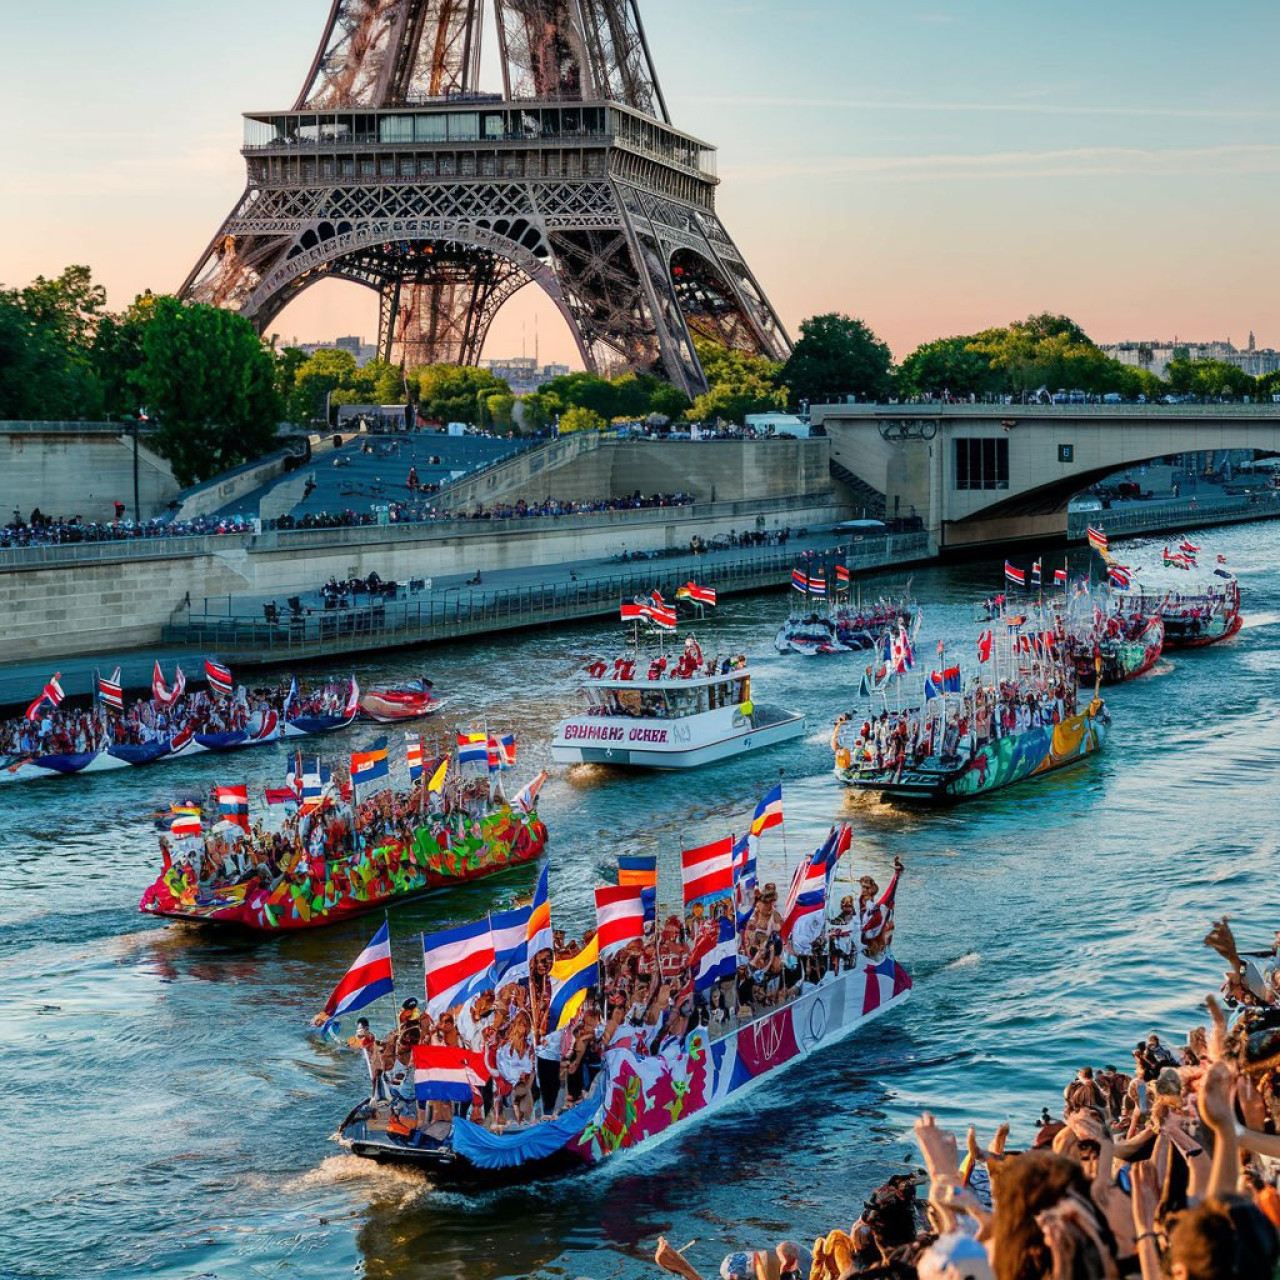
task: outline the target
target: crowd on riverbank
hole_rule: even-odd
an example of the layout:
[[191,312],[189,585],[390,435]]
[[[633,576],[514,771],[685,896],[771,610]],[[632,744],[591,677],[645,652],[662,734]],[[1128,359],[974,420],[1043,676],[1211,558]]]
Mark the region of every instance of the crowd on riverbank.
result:
[[0,529],[0,549],[24,547],[165,539],[179,537],[253,533],[252,522],[241,516],[205,516],[184,520],[171,520],[161,517],[139,522],[120,518],[110,521],[87,521],[80,514],[49,517],[35,509],[25,521],[15,511],[15,518]]
[[[1280,933],[1270,950],[1241,954],[1226,919],[1215,923],[1205,941],[1229,963],[1220,998],[1206,1001],[1210,1019],[1177,1045],[1152,1033],[1127,1052],[1128,1070],[1109,1065],[1110,1050],[1065,1081],[1057,1117],[1046,1108],[1029,1147],[1015,1150],[1006,1124],[984,1146],[971,1127],[963,1140],[923,1112],[913,1128],[926,1171],[897,1175],[872,1193],[848,1230],[838,1225],[808,1246],[786,1239],[773,1248],[746,1248],[726,1256],[718,1274],[726,1280],[997,1280],[1162,1280],[1268,1280],[1280,1273],[1280,1196],[1273,1182],[1280,1155]],[[701,1280],[697,1268],[661,1238],[655,1260],[662,1269],[688,1280]]]

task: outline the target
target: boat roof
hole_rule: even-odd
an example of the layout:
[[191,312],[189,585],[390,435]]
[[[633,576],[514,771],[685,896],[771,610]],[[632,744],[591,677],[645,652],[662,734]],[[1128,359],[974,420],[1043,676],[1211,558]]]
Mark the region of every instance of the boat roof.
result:
[[683,689],[694,688],[741,679],[751,675],[749,668],[738,668],[727,673],[711,676],[701,675],[684,678],[670,676],[654,679],[640,678],[622,679],[607,677],[594,678],[589,676],[583,682],[584,687],[622,689],[632,689],[639,688],[651,690]]

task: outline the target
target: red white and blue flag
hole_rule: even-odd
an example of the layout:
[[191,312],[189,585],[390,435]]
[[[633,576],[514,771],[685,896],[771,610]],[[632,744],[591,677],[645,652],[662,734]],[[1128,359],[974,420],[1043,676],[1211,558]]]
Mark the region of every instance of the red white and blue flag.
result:
[[113,710],[123,711],[123,702],[121,676],[121,669],[117,667],[110,677],[99,676],[97,680],[99,702]]
[[771,828],[782,825],[783,817],[782,786],[780,782],[763,795],[755,810],[750,827],[751,836],[758,837]]
[[693,960],[694,974],[694,990],[699,993],[708,991],[716,983],[733,978],[737,971],[737,935],[733,920],[726,916],[721,916],[717,922],[717,931],[713,943],[704,950]]
[[832,828],[827,840],[810,858],[798,866],[792,880],[783,914],[782,937],[789,938],[799,920],[814,912],[825,910],[827,890],[831,873],[851,843],[852,831],[847,823]]
[[528,961],[528,923],[533,909],[527,905],[503,912],[489,914],[491,942],[495,957],[491,970],[492,985],[495,989],[504,983],[522,980],[529,976]]
[[1118,590],[1128,590],[1132,583],[1131,575],[1127,567],[1112,563],[1108,568],[1108,576],[1110,585]]
[[835,577],[837,586],[843,585],[847,586],[850,581],[850,572],[848,566],[844,564],[838,564],[835,569]]
[[30,704],[25,714],[25,719],[29,722],[34,722],[38,717],[39,711],[44,702],[48,701],[55,709],[61,704],[65,696],[60,684],[60,673],[55,673],[53,677],[47,682],[38,698]]
[[1054,570],[1054,586],[1059,586],[1065,589],[1069,578],[1066,567]]
[[488,755],[487,759],[488,769],[492,773],[513,768],[516,762],[517,747],[514,732],[501,735],[489,735],[487,749]]
[[434,1019],[448,1009],[465,1003],[493,985],[489,970],[496,959],[488,917],[453,928],[423,935],[423,943],[427,1010]]
[[207,682],[210,688],[215,692],[229,696],[233,690],[232,674],[229,667],[214,660],[205,658],[204,667]]
[[485,732],[467,731],[456,734],[457,757],[459,765],[475,764],[488,766],[488,736]]
[[809,579],[809,594],[823,599],[827,593],[827,588],[825,578],[820,571]]
[[365,949],[361,952],[331,995],[324,1008],[325,1013],[331,1022],[343,1014],[361,1009],[382,996],[393,993],[393,984],[388,922],[384,922]]
[[758,882],[757,861],[753,842],[749,835],[744,835],[735,844],[733,850],[733,870],[735,903],[738,930],[745,928],[753,906],[753,894]]
[[387,740],[383,738],[376,741],[367,751],[353,752],[351,756],[350,773],[351,781],[354,786],[361,786],[389,777],[389,765]]
[[422,777],[424,766],[424,751],[420,733],[406,733],[406,760],[411,781],[416,782]]
[[1109,541],[1107,535],[1102,531],[1090,525],[1087,529],[1087,540],[1091,548],[1105,557],[1109,550]]
[[247,786],[215,786],[215,793],[221,820],[230,822],[242,828],[246,833],[250,830]]
[[668,630],[675,630],[677,625],[677,613],[675,608],[666,604],[659,591],[655,590],[652,594],[651,599],[646,608],[646,615],[653,624],[661,629]]
[[531,812],[536,805],[537,795],[549,776],[546,771],[541,771],[534,779],[518,792],[512,803],[513,808],[525,813]]
[[641,941],[644,935],[645,915],[642,886],[604,886],[595,890],[595,900],[600,959],[605,959],[634,942]]
[[1036,559],[1033,563],[1031,571],[1031,582],[1032,586],[1041,586],[1041,572],[1042,568],[1040,559]]
[[912,988],[912,980],[905,970],[893,960],[891,956],[887,956],[875,966],[867,964],[864,970],[866,981],[864,993],[863,1016],[869,1014]]
[[792,584],[793,588],[802,593],[807,593],[809,589],[809,581],[808,576],[798,567],[793,569],[792,576]]
[[733,842],[731,837],[724,838],[702,847],[682,851],[682,878],[684,903],[687,910],[697,903],[705,904],[733,894]]
[[480,1090],[492,1076],[483,1053],[463,1048],[440,1045],[417,1045],[413,1048],[415,1091],[417,1102],[470,1103],[474,1092]]
[[544,863],[541,870],[534,894],[526,927],[527,950],[528,957],[532,960],[540,951],[553,948],[554,942],[549,903],[549,865]]
[[1016,568],[1006,559],[1004,566],[1004,577],[1007,582],[1024,588],[1026,584],[1026,575],[1024,570]]

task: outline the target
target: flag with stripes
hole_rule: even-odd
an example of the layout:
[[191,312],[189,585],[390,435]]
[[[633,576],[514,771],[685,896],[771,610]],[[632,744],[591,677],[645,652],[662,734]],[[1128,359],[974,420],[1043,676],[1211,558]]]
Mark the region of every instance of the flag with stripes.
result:
[[424,771],[424,752],[421,735],[415,732],[406,733],[406,758],[410,780],[415,783],[420,780]]
[[516,740],[513,732],[501,735],[489,735],[487,746],[487,764],[490,773],[508,770],[514,767],[516,762]]
[[1066,588],[1068,580],[1068,575],[1066,567],[1054,570],[1054,583],[1055,587],[1059,587]]
[[99,701],[112,710],[123,711],[123,702],[121,676],[121,669],[117,666],[110,677],[98,676],[97,683]]
[[1024,588],[1026,584],[1026,574],[1024,570],[1015,567],[1007,559],[1004,564],[1004,577],[1007,582]]
[[825,579],[821,571],[810,577],[809,584],[809,594],[819,598],[825,598],[827,591],[827,587]]
[[215,786],[215,794],[221,820],[233,823],[248,833],[250,829],[247,785],[238,786]]
[[62,704],[65,695],[60,683],[60,673],[55,673],[43,688],[41,693],[29,706],[25,714],[25,719],[29,722],[34,722],[38,717],[39,711],[44,702],[48,701],[55,709]]
[[694,962],[694,992],[704,993],[717,983],[735,977],[737,970],[737,936],[733,920],[726,916],[721,916],[717,923],[717,931],[714,942]]
[[204,668],[207,684],[215,692],[229,696],[233,690],[232,674],[229,668],[215,660],[206,658],[204,662]]
[[423,935],[423,946],[427,1010],[434,1019],[448,1009],[465,1003],[492,985],[490,972],[495,956],[488,917],[481,920]]
[[460,1047],[433,1044],[413,1046],[415,1096],[418,1103],[437,1102],[466,1104],[472,1101],[474,1092],[482,1089],[492,1076],[484,1053]]
[[458,765],[476,764],[488,767],[488,733],[472,731],[464,732],[458,731],[456,737]]
[[201,810],[197,805],[171,805],[170,816],[170,832],[176,838],[199,838],[202,834]]
[[597,935],[600,958],[606,959],[633,942],[642,940],[644,935],[645,912],[642,898],[643,886],[609,886],[595,889]]
[[389,934],[389,923],[384,921],[371,940],[354,961],[325,1004],[324,1011],[331,1022],[342,1015],[365,1007],[377,999],[394,991]]
[[623,855],[618,857],[618,885],[622,886],[646,888],[655,887],[657,882],[657,855]]
[[726,837],[702,847],[682,851],[682,879],[684,903],[687,910],[697,903],[707,904],[732,893],[733,886],[732,837]]
[[552,966],[550,978],[551,999],[548,1017],[548,1028],[561,1029],[571,1021],[580,1009],[590,988],[599,984],[599,938],[597,934],[578,954],[556,961]]
[[1090,525],[1087,529],[1087,539],[1089,546],[1103,556],[1107,555],[1109,548],[1108,536],[1102,531]]
[[808,577],[803,570],[797,567],[792,570],[792,584],[793,588],[802,593],[807,593],[809,588],[809,581]]
[[529,976],[528,957],[528,923],[533,909],[527,905],[506,912],[490,913],[489,920],[491,940],[495,958],[491,970],[492,984],[495,989],[504,983],[523,980]]
[[782,785],[780,781],[763,796],[757,805],[750,825],[750,834],[757,838],[766,831],[783,823]]
[[1037,587],[1041,585],[1041,578],[1042,568],[1040,559],[1036,559],[1033,563],[1031,570],[1031,585]]
[[528,956],[530,960],[543,950],[547,950],[553,948],[553,938],[549,902],[549,866],[544,863],[539,876],[526,926]]
[[389,765],[387,740],[383,738],[378,740],[365,751],[353,752],[351,756],[350,773],[351,781],[354,786],[361,786],[389,777]]

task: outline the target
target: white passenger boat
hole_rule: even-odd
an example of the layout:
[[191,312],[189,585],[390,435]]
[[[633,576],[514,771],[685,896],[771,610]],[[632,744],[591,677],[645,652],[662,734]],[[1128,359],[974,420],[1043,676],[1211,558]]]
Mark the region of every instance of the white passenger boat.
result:
[[586,711],[557,725],[552,744],[553,759],[560,764],[590,763],[664,769],[689,769],[801,737],[806,727],[804,714],[752,702],[750,673],[745,667],[718,674],[664,675],[650,670],[649,678],[629,678],[629,664],[618,661],[610,674],[597,674],[604,664],[596,664],[583,687],[588,703]]

